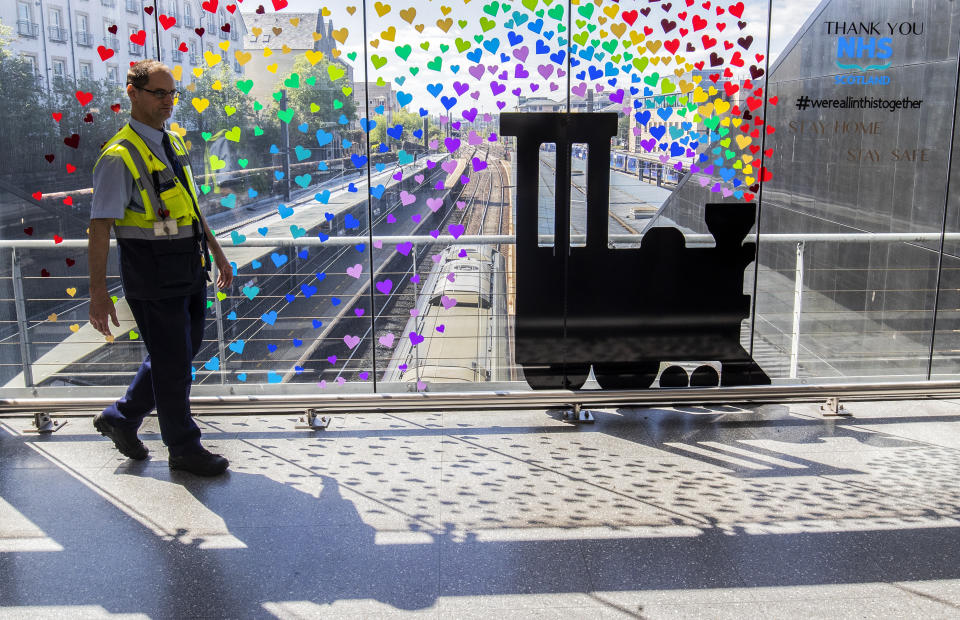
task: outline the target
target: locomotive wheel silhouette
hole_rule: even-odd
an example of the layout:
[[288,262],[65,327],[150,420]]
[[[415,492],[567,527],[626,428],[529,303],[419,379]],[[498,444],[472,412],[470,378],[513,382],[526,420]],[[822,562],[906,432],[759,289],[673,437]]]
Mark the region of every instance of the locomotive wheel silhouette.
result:
[[708,365],[704,365],[695,369],[691,376],[690,383],[691,387],[715,387],[719,385],[720,379],[718,372],[713,366]]
[[646,389],[652,385],[659,371],[659,362],[643,362],[639,363],[616,363],[594,364],[594,376],[603,389]]
[[667,368],[661,373],[660,380],[660,387],[667,388],[672,388],[687,387],[689,384],[689,379],[686,370],[679,366],[674,365]]
[[536,390],[545,389],[580,389],[588,377],[590,366],[586,365],[569,365],[555,364],[547,368],[523,367],[524,376],[531,388]]

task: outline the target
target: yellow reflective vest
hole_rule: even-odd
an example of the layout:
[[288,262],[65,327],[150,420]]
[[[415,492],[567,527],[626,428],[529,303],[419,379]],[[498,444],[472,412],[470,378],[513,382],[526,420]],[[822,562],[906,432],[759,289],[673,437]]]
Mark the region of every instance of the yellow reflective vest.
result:
[[164,239],[155,233],[155,223],[172,220],[177,222],[178,232],[174,237],[195,236],[194,222],[198,221],[198,200],[186,146],[179,135],[168,131],[174,151],[183,167],[189,184],[185,188],[172,167],[165,165],[148,147],[141,136],[127,124],[105,144],[98,159],[97,164],[105,157],[118,157],[122,159],[131,175],[144,207],[141,212],[134,202],[126,206],[123,218],[114,221],[116,238]]

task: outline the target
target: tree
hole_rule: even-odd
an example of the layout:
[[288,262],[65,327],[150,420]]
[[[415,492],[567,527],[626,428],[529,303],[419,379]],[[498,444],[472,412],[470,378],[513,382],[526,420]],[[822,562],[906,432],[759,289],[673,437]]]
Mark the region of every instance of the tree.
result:
[[402,109],[393,113],[392,120],[384,115],[373,117],[377,124],[370,133],[371,146],[375,146],[383,142],[388,142],[387,129],[394,127],[398,124],[402,125],[402,130],[399,136],[395,133],[390,139],[398,141],[422,141],[422,135],[420,139],[412,135],[414,131],[423,130],[423,121],[418,113]]
[[37,75],[33,72],[31,64],[24,59],[13,54],[8,48],[13,29],[0,22],[0,107],[6,112],[0,137],[0,152],[8,155],[16,153],[17,157],[8,157],[4,164],[4,170],[15,175],[22,171],[36,168],[39,162],[31,154],[39,155],[41,148],[53,148],[56,125],[44,108],[44,89]]
[[[345,81],[347,73],[342,63],[320,60],[313,66],[303,54],[294,63],[290,75],[279,80],[276,85],[276,91],[286,90],[287,108],[295,111],[294,118],[312,125],[327,125],[338,122],[342,113],[350,123],[357,120],[357,112],[351,89],[353,85]],[[280,105],[274,101],[274,118]],[[342,72],[342,76],[335,80],[330,79]]]

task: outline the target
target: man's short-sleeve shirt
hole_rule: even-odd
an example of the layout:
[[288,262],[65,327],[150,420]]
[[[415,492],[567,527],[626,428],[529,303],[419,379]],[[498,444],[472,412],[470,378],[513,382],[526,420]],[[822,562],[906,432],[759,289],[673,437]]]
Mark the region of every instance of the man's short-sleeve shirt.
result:
[[[134,183],[132,176],[121,158],[106,156],[101,159],[93,173],[93,197],[90,219],[122,219],[127,206],[132,203],[142,211],[144,206],[142,199]],[[166,166],[171,166],[162,146],[163,132],[134,119],[130,119],[129,123],[132,129],[143,138],[151,152]]]

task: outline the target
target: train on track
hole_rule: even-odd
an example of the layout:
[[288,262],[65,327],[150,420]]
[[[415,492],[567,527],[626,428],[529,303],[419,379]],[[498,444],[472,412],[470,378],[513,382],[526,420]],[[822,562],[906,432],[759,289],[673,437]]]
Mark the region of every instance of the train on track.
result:
[[509,359],[503,271],[504,261],[502,254],[492,245],[451,245],[440,252],[416,304],[417,313],[407,323],[401,345],[397,348],[384,380],[411,384],[430,383],[468,383],[506,380]]

